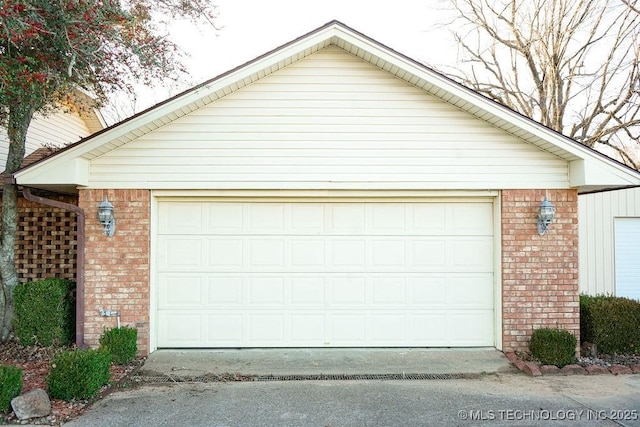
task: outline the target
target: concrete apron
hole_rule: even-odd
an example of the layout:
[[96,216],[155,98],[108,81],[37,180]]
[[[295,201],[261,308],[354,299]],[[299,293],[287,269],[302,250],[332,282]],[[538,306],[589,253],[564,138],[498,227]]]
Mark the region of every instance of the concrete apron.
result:
[[414,374],[423,375],[488,374],[511,371],[512,367],[502,352],[492,348],[464,348],[460,349],[420,348],[405,348],[379,349],[359,348],[335,349],[263,349],[157,350],[150,355],[139,372],[142,376],[186,377],[229,374],[256,376],[370,375],[397,375]]

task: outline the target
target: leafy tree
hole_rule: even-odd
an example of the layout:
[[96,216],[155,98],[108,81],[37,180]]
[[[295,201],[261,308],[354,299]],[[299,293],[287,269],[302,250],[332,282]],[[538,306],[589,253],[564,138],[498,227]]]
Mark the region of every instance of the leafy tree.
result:
[[463,61],[460,72],[453,71],[451,76],[477,91],[525,115],[590,147],[606,146],[615,151],[625,163],[637,169],[640,165],[632,150],[637,148],[640,135],[640,16],[638,12],[639,0],[509,0],[450,0],[454,11],[463,25],[454,35],[460,47]]
[[[109,94],[118,91],[132,91],[133,83],[151,84],[164,78],[177,78],[181,73],[179,49],[165,36],[166,24],[178,16],[214,25],[217,13],[216,7],[206,0],[0,0],[0,124],[7,129],[9,148],[5,171],[9,176],[19,169],[25,154],[25,138],[34,113],[46,113],[58,108],[78,107],[78,100],[73,98],[73,94],[82,91],[89,93],[97,104],[104,102]],[[13,314],[13,290],[18,283],[14,251],[17,222],[17,208],[18,188],[14,183],[4,182],[2,197],[2,228],[0,234],[0,276],[2,288],[0,295],[0,342],[6,341],[11,330]],[[94,106],[84,105],[79,108],[88,108]]]

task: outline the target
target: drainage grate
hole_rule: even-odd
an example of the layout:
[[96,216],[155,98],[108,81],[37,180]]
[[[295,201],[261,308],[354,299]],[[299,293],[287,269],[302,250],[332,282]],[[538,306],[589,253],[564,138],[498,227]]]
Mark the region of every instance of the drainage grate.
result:
[[397,374],[327,374],[305,375],[253,375],[231,374],[209,374],[198,376],[179,376],[157,375],[142,375],[138,373],[132,377],[132,382],[167,383],[196,383],[219,382],[234,382],[257,381],[261,382],[290,381],[327,381],[366,380],[440,380],[476,378],[479,375],[471,374],[456,373],[448,374],[409,374],[405,373]]

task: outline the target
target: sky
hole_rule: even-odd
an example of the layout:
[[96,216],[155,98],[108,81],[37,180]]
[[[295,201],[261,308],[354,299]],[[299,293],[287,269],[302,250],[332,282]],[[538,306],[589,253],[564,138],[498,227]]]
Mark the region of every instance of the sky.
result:
[[431,65],[450,64],[455,60],[456,49],[446,24],[448,0],[315,0],[214,0],[219,9],[218,32],[204,25],[197,28],[190,22],[175,22],[171,28],[171,37],[189,56],[182,61],[191,74],[177,85],[168,88],[140,89],[135,109],[139,111],[246,62],[323,25],[335,19],[368,36],[408,56]]

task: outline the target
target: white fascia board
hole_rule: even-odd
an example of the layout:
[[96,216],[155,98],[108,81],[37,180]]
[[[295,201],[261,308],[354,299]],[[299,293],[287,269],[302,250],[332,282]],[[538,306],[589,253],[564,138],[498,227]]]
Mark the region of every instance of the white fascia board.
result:
[[15,174],[17,184],[28,186],[51,185],[68,185],[87,186],[89,182],[89,175],[90,165],[89,161],[80,158],[76,158],[63,165],[53,162],[49,162],[38,167],[30,168]]
[[605,187],[609,188],[635,186],[640,185],[640,174],[622,169],[618,169],[602,162],[597,162],[590,159],[584,160],[573,161],[569,163],[569,173],[570,185],[575,188],[588,187]]

